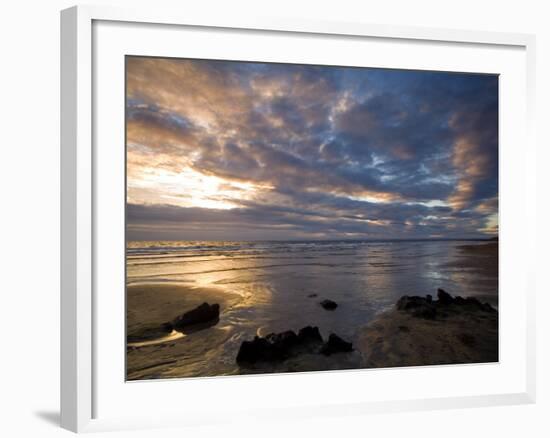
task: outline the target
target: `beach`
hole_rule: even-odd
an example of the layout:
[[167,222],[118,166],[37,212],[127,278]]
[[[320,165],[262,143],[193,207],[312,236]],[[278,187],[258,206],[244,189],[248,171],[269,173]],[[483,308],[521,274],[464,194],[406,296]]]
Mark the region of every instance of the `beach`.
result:
[[[396,310],[396,304],[402,296],[425,296],[443,288],[453,296],[474,297],[498,310],[498,242],[476,241],[420,241],[227,242],[129,242],[127,255],[127,379],[203,377],[268,372],[308,371],[431,364],[484,362],[498,360],[498,317],[459,311],[430,321]],[[299,330],[306,326],[317,327],[324,342],[333,333],[354,345],[353,351],[327,356],[310,351],[277,361],[250,365],[237,364],[236,357],[243,342],[274,333]],[[219,304],[219,317],[196,329],[174,329],[170,322],[203,303]],[[439,337],[440,343],[420,344],[433,331],[446,334]],[[324,300],[334,300],[337,309],[327,310],[319,303]],[[454,342],[452,352],[444,350],[450,339]],[[417,353],[421,350],[425,352],[420,359]],[[477,334],[472,342],[470,332]]]
[[217,375],[217,369],[209,372],[209,351],[215,351],[229,341],[230,332],[223,329],[221,324],[209,330],[203,330],[187,335],[183,333],[162,331],[162,324],[172,319],[184,310],[193,308],[205,301],[217,302],[221,304],[226,312],[239,301],[237,296],[205,288],[193,289],[183,285],[157,284],[151,285],[130,286],[127,290],[127,338],[128,342],[127,365],[129,379],[153,378],[158,375],[164,377],[178,377],[178,372],[170,374],[171,366],[183,360],[187,371],[191,375]]
[[410,312],[399,310],[397,306],[381,315],[361,330],[357,346],[362,355],[362,367],[368,368],[458,364],[465,363],[489,363],[498,361],[498,312],[484,309],[477,305],[465,306],[450,304],[430,318],[416,316]]

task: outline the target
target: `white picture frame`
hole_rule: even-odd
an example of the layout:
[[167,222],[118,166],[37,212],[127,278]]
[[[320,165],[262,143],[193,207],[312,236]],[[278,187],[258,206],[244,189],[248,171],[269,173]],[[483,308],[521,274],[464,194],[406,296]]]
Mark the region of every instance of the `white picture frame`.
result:
[[[95,88],[101,72],[93,62],[105,46],[93,27],[100,23],[130,24],[134,26],[148,26],[153,33],[179,26],[204,33],[236,30],[253,38],[267,32],[275,38],[286,36],[306,37],[311,35],[345,38],[355,41],[385,41],[413,46],[450,44],[467,47],[514,53],[525,62],[515,66],[522,84],[517,93],[525,118],[517,123],[522,126],[513,139],[521,141],[522,147],[502,155],[500,178],[511,208],[501,208],[501,219],[510,224],[506,231],[508,239],[500,248],[507,253],[534,245],[535,219],[525,212],[535,210],[535,147],[533,132],[535,39],[532,35],[377,25],[361,23],[318,22],[301,19],[285,19],[246,17],[229,21],[223,17],[195,15],[187,9],[170,11],[153,8],[141,10],[88,6],[77,6],[61,12],[61,348],[61,426],[76,432],[202,424],[215,416],[217,422],[253,416],[260,418],[287,415],[295,417],[322,415],[362,414],[372,412],[395,412],[408,410],[532,403],[535,399],[535,338],[534,282],[527,255],[511,278],[519,289],[517,346],[521,346],[513,389],[496,384],[481,393],[467,391],[418,397],[414,391],[392,394],[390,398],[379,397],[365,398],[342,395],[334,400],[302,398],[297,405],[285,406],[284,400],[275,398],[275,410],[243,405],[242,409],[230,412],[197,403],[193,414],[185,415],[184,409],[167,412],[161,406],[148,416],[109,411],[109,415],[98,415],[102,408],[98,392],[105,367],[97,352],[103,346],[101,332],[98,328],[98,285],[110,281],[109,273],[98,274],[102,248],[97,236],[102,191],[97,189],[99,182],[109,178],[94,150],[97,138],[107,134],[95,131],[95,125],[101,117]],[[230,391],[241,388],[244,393],[275,377],[244,376],[236,378],[204,379],[174,383],[178,385],[185,384],[196,392],[201,385]],[[278,377],[276,386],[312,385],[319,385],[319,373]],[[167,382],[146,382],[148,394],[169,391]],[[330,373],[335,385],[341,385],[338,375],[343,375],[348,383],[354,378],[354,372]],[[516,235],[513,223],[529,221],[528,234]],[[413,372],[445,376],[451,371],[439,372],[436,366]],[[125,383],[132,387],[132,398],[140,393],[136,385]],[[467,375],[474,375],[481,371],[470,365]],[[523,208],[512,209],[514,200],[523,202]],[[125,50],[122,44],[113,43],[113,50]],[[514,187],[506,188],[507,179],[515,179]],[[400,369],[392,369],[392,378],[399,378]],[[506,258],[501,261],[501,272],[507,271]],[[518,155],[522,162],[514,167]],[[376,370],[369,370],[370,380]],[[459,59],[453,68],[460,69]],[[415,60],[408,65],[413,69]],[[521,253],[534,254],[533,250]]]

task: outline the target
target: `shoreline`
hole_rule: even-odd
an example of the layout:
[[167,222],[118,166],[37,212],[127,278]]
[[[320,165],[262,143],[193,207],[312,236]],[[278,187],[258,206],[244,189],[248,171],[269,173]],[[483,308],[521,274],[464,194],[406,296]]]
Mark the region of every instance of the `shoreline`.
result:
[[[247,350],[257,345],[258,360],[245,365],[240,374],[273,373],[362,369],[483,363],[493,363],[499,361],[498,342],[498,311],[489,304],[472,297],[464,298],[459,296],[453,297],[439,288],[437,301],[430,296],[402,296],[392,308],[383,312],[373,321],[361,328],[351,350],[339,352],[328,357],[307,351],[301,354],[292,354],[292,347],[286,350],[284,338],[288,339],[292,332],[273,333],[244,342],[240,347],[247,346]],[[281,349],[289,356],[281,361],[270,357],[271,350],[264,351],[268,347],[276,350]]]
[[[493,363],[499,361],[498,320],[498,311],[490,306],[485,308],[477,299],[456,297],[450,302],[430,301],[437,311],[434,315],[423,313],[422,306],[406,309],[401,305],[403,298],[391,309],[384,312],[368,325],[360,329],[359,339],[357,347],[362,356],[364,368],[376,368],[475,363]],[[420,297],[406,297],[414,299],[427,300]]]
[[[126,345],[126,380],[137,380],[161,378],[195,377],[216,374],[204,368],[208,366],[208,355],[205,351],[205,345],[211,350],[223,346],[232,333],[225,324],[221,323],[189,335],[171,329],[167,331],[163,326],[186,311],[206,302],[220,303],[220,320],[233,307],[238,305],[243,300],[242,296],[213,288],[197,288],[179,284],[152,284],[127,286]],[[184,377],[180,369],[182,365],[186,370]]]
[[[289,276],[267,278],[265,282],[255,279],[260,286],[249,287],[248,278],[237,275],[176,281],[134,281],[127,283],[126,332],[126,379],[131,380],[314,371],[494,362],[498,361],[498,305],[498,296],[483,292],[498,289],[498,242],[486,242],[481,244],[462,244],[439,266],[445,274],[450,269],[457,269],[458,276],[448,283],[442,280],[441,284],[469,298],[450,298],[458,301],[446,307],[426,298],[414,297],[427,317],[419,317],[410,309],[399,309],[400,296],[397,292],[423,293],[436,290],[438,281],[429,287],[417,287],[404,284],[394,285],[382,307],[377,309],[377,288],[363,286],[350,293],[340,281],[328,282],[319,276],[308,278],[307,288]],[[267,338],[272,334],[298,330],[306,326],[318,327],[325,343],[332,333],[353,344],[353,352],[340,353],[328,356],[309,352],[286,355],[282,359],[246,366],[235,361],[241,344],[256,337]],[[219,305],[219,317],[188,328],[175,328],[174,321],[204,304]],[[328,309],[321,303],[334,299],[338,305]],[[488,312],[478,300],[490,303],[495,309]],[[385,275],[384,268],[376,267],[373,278],[378,274]],[[276,294],[269,288],[270,282],[279,287]]]
[[[156,337],[147,332],[153,326],[160,330],[163,324],[200,302],[207,301],[221,303],[220,321],[225,313],[243,299],[228,293],[210,289],[194,289],[179,285],[163,285],[154,289],[135,286],[127,288],[135,307],[137,302],[142,309],[138,313],[148,315],[139,322],[145,327],[145,335],[137,339],[140,327],[130,317],[128,322],[127,357],[127,380],[212,376],[232,374],[237,375],[268,373],[300,372],[456,364],[489,363],[498,362],[498,311],[490,305],[473,298],[452,297],[440,289],[438,300],[432,300],[431,296],[403,296],[389,309],[377,315],[374,320],[359,329],[353,340],[353,351],[325,356],[308,352],[282,360],[267,361],[244,366],[235,362],[221,375],[214,367],[207,370],[213,350],[225,348],[235,334],[231,325],[218,323],[188,335],[171,329],[171,332],[155,331]],[[150,308],[148,304],[153,297],[158,307]],[[166,295],[164,303],[156,297],[158,293]]]
[[447,264],[450,267],[477,271],[487,277],[496,279],[497,284],[498,286],[499,249],[499,241],[491,241],[483,244],[473,245],[469,244],[456,246],[459,251],[457,259]]

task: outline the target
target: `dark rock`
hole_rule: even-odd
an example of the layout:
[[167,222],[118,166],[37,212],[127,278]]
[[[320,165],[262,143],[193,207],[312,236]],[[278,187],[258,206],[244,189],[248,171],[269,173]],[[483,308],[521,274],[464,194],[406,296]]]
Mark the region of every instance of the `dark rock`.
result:
[[337,303],[331,300],[327,299],[324,300],[320,302],[320,304],[325,310],[334,310],[338,307]]
[[[396,302],[395,306],[397,310],[408,313],[414,317],[432,320],[437,319],[442,320],[452,315],[460,313],[475,314],[479,317],[482,317],[478,312],[491,313],[497,313],[499,312],[488,303],[481,303],[477,298],[471,297],[464,298],[459,296],[453,297],[442,289],[437,289],[437,301],[432,299],[431,295],[426,295],[426,297],[414,296],[403,296]],[[482,316],[488,318],[489,316]]]
[[491,313],[496,313],[497,311],[496,309],[492,307],[489,303],[482,303],[477,299],[473,297],[470,297],[466,298],[467,303],[471,305],[473,307],[475,306],[478,310]]
[[471,297],[467,297],[465,300],[465,304],[469,306],[470,308],[483,311],[484,310],[483,305],[477,298]]
[[173,330],[173,326],[171,322],[166,322],[161,325],[161,330],[162,330],[167,333],[171,333]]
[[396,308],[401,311],[405,311],[410,312],[413,316],[426,319],[434,319],[437,313],[436,308],[434,304],[427,300],[429,299],[418,296],[403,296],[398,300],[396,304]]
[[309,298],[314,298],[318,296],[318,294],[316,293],[312,293],[306,296]]
[[458,296],[454,298],[453,303],[459,306],[465,306],[472,310],[479,310],[481,311],[494,313],[497,311],[488,303],[481,303],[477,298],[473,297],[469,297],[463,298]]
[[426,305],[426,306],[416,309],[412,312],[412,315],[419,318],[428,319],[435,319],[437,314],[436,308],[434,306],[430,305]]
[[453,303],[453,299],[451,295],[446,292],[442,289],[439,288],[437,291],[437,295],[439,304],[447,305]]
[[460,296],[456,296],[454,299],[454,303],[458,305],[462,305],[467,304],[467,303],[466,299],[465,299]]
[[477,309],[478,310],[488,312],[496,312],[496,308],[495,310],[490,304],[486,303],[482,303],[477,299],[473,297],[469,297],[465,299],[467,303],[468,304],[472,307]]
[[204,303],[194,309],[183,314],[174,319],[171,323],[174,329],[180,331],[187,328],[199,325],[206,325],[204,324],[212,325],[217,323],[219,319],[219,304],[215,304],[209,305],[208,303]]
[[298,336],[292,331],[284,331],[286,332],[268,334],[265,338],[273,347],[281,351],[281,355],[284,356],[286,351],[287,352],[298,344]]
[[459,296],[457,296],[454,300],[454,304],[455,304],[459,306],[464,307],[470,310],[477,311],[475,310],[483,311],[485,310],[484,306],[477,298],[473,297],[469,297],[463,298]]
[[307,326],[299,330],[298,337],[297,335],[299,344],[303,345],[309,343],[322,343],[323,341],[322,337],[319,331],[318,327]]
[[342,339],[334,334],[330,334],[327,342],[322,346],[321,353],[327,356],[336,353],[345,352],[349,352],[353,351],[352,343],[347,342]]
[[405,295],[397,301],[396,306],[398,310],[408,310],[418,308],[425,306],[429,304],[425,298],[418,296],[409,296]]
[[238,364],[247,363],[255,363],[261,361],[267,361],[280,360],[284,359],[277,354],[279,353],[267,339],[256,336],[253,341],[244,341],[242,342],[237,355],[236,360]]
[[401,326],[398,326],[399,331],[408,333],[409,331],[410,333],[410,328],[407,326],[399,325]]
[[495,313],[498,311],[488,303],[487,302],[483,304],[482,303],[482,307],[484,311],[491,313]]
[[325,355],[330,355],[336,353],[353,351],[352,344],[343,340],[335,334],[331,334],[327,342],[323,344],[323,340],[317,327],[307,326],[299,330],[297,335],[292,331],[287,331],[279,333],[271,333],[264,337],[255,337],[250,341],[243,341],[240,347],[235,361],[242,366],[254,365],[260,363],[279,362],[303,353],[321,353]]
[[298,336],[292,331],[287,331],[279,333],[271,333],[262,338],[257,336],[251,341],[242,341],[236,360],[239,365],[254,364],[260,362],[268,362],[281,361],[301,353],[310,352],[317,352],[323,340],[317,327],[308,326],[299,330]]

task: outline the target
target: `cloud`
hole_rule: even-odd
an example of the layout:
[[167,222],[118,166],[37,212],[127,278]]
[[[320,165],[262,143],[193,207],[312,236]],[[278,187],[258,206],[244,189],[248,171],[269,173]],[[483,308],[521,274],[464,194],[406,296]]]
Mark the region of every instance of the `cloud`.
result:
[[470,207],[474,204],[496,196],[498,191],[498,107],[494,104],[490,104],[486,107],[457,113],[452,117],[450,124],[457,136],[453,146],[452,162],[459,174],[459,179],[454,192],[449,199],[449,203],[458,210]]
[[[130,228],[140,239],[155,235],[188,236],[191,224],[208,223],[216,238],[229,238],[238,230],[244,236],[268,235],[324,238],[335,236],[478,236],[495,231],[498,189],[498,77],[485,75],[214,61],[129,57],[127,63],[127,150],[128,198],[133,210],[142,212],[131,217]],[[203,228],[190,234],[208,234]]]

